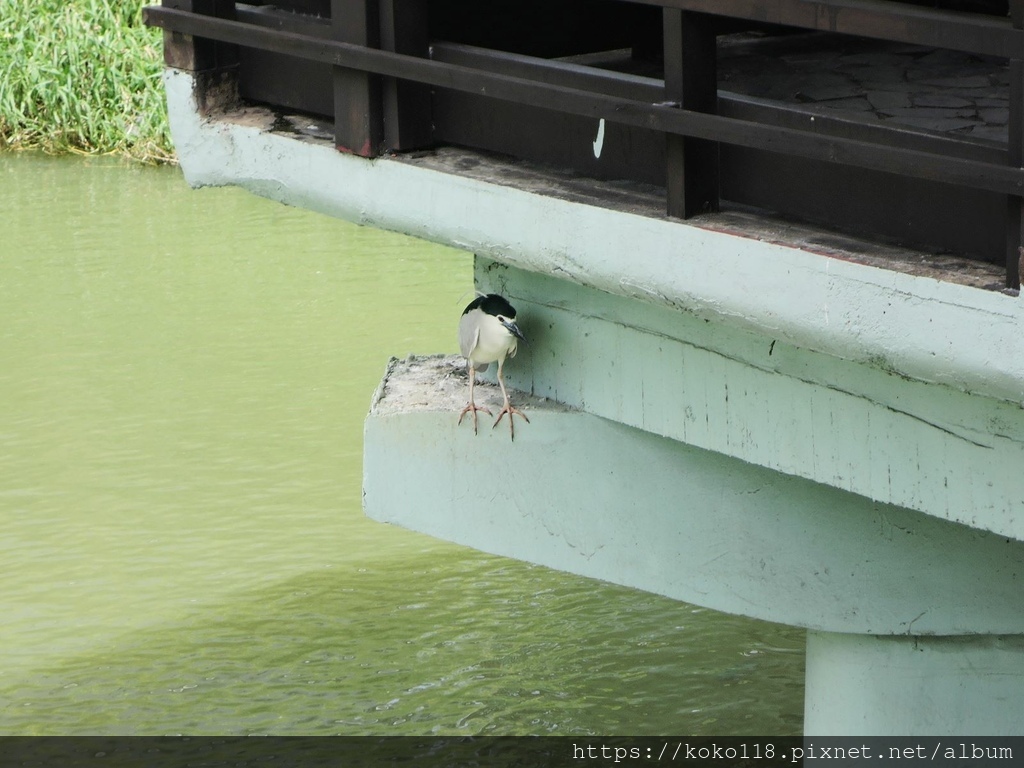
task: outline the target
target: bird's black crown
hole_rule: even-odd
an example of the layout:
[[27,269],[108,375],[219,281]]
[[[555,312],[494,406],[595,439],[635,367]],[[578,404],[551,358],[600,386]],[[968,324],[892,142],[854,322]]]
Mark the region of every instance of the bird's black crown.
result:
[[464,310],[463,315],[464,315],[475,309],[479,309],[485,313],[494,316],[501,315],[509,319],[514,319],[516,316],[516,310],[505,298],[500,295],[492,293],[475,298]]

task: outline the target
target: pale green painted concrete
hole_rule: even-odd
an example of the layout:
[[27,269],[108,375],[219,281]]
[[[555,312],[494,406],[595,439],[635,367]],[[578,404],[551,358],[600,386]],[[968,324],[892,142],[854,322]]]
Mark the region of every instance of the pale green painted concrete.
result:
[[194,186],[234,184],[279,201],[456,246],[529,271],[556,276],[618,295],[696,315],[840,358],[883,366],[898,374],[1018,403],[1024,402],[1024,301],[1005,295],[847,262],[752,238],[582,204],[387,159],[370,161],[336,152],[328,143],[316,145],[266,131],[274,119],[252,110],[245,125],[197,115],[191,75],[168,69],[164,77],[174,140],[186,178]]
[[877,637],[809,632],[806,661],[805,735],[868,735],[1000,736],[1024,734],[1024,638],[1020,637]]
[[514,386],[626,424],[768,468],[1018,539],[1024,539],[1024,411],[1016,405],[938,385],[905,379],[878,368],[836,358],[746,330],[480,259],[475,270],[481,290],[502,290],[517,306],[521,326],[530,342],[508,369],[507,380]]
[[[365,425],[364,502],[368,516],[469,546],[741,614],[808,627],[805,735],[1019,735],[1024,699],[1024,619],[1020,599],[1024,569],[1024,544],[772,471],[514,391],[512,400],[530,416],[512,443],[502,423],[494,431],[484,422],[479,435],[456,421],[466,384],[452,374],[462,366],[457,358],[437,361],[435,374],[402,385],[408,363],[395,362],[377,394]],[[498,398],[481,386],[483,402]]]
[[[370,516],[480,548],[746,615],[809,627],[808,732],[933,733],[949,731],[942,705],[994,713],[1004,704],[1020,712],[1021,646],[1003,635],[1024,635],[1020,595],[1024,570],[1024,301],[1005,295],[846,262],[746,236],[603,208],[393,160],[365,160],[269,131],[272,117],[252,109],[242,123],[197,114],[191,75],[169,69],[165,77],[174,137],[186,177],[192,185],[236,184],[275,200],[461,247],[478,254],[477,284],[509,294],[531,342],[507,368],[510,383],[582,408],[586,414],[533,401],[513,444],[504,430],[457,428],[452,398],[439,410],[382,409],[381,398],[366,423],[365,506]],[[1017,733],[1020,726],[995,716],[989,733]],[[483,489],[472,480],[482,474],[492,478]]]
[[1016,538],[1024,538],[1024,388],[1024,302],[1005,295],[864,266],[730,234],[590,206],[388,160],[367,161],[264,130],[270,122],[254,111],[245,126],[196,116],[191,76],[170,69],[165,77],[174,136],[186,176],[192,184],[236,184],[281,201],[463,247],[521,269],[509,271],[508,288],[529,305],[520,308],[533,330],[536,368],[511,368],[514,380],[598,414],[773,469]]
[[466,397],[465,380],[451,376],[458,361],[405,389],[416,396],[401,397],[402,365],[391,373],[369,415],[365,426],[364,501],[368,516],[480,549],[638,588],[725,611],[818,630],[907,635],[1024,632],[1024,544],[776,472],[585,413],[558,408],[514,392],[513,402],[522,404],[532,423],[519,425],[513,443],[504,424],[492,430],[485,415],[479,436],[456,416]]

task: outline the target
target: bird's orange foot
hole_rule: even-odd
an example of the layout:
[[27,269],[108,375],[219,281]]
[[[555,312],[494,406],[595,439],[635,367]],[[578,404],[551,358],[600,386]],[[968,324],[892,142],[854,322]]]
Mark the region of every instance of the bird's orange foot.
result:
[[499,413],[497,418],[492,426],[492,430],[498,424],[506,413],[509,415],[509,419],[511,438],[514,441],[514,415],[518,415],[524,419],[529,423],[528,417],[523,413],[512,406],[510,402],[506,402],[503,408]]
[[486,408],[477,406],[472,401],[460,412],[458,423],[460,425],[463,418],[467,412],[471,412],[473,421],[474,430],[474,434],[478,434],[477,429],[477,411],[482,411],[490,415],[492,415],[491,411]]

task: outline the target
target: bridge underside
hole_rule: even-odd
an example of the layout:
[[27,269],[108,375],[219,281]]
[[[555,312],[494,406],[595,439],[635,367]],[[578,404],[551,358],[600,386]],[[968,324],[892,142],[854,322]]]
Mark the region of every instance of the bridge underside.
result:
[[[221,114],[200,110],[194,76],[170,69],[166,78],[174,136],[186,177],[193,185],[234,184],[286,203],[460,247],[476,254],[476,286],[505,293],[517,308],[529,343],[505,370],[532,421],[517,428],[514,443],[503,429],[457,427],[458,393],[418,408],[396,396],[407,374],[395,367],[379,393],[366,425],[366,509],[371,516],[476,547],[730,611],[809,628],[806,733],[1014,733],[1024,697],[1024,620],[1018,608],[1024,569],[1024,355],[1017,354],[1024,313],[1017,297],[984,287],[985,271],[953,270],[959,282],[936,279],[949,264],[878,246],[863,247],[736,209],[680,223],[648,208],[641,189],[610,183],[582,188],[571,179],[467,153],[434,153],[418,158],[370,160],[337,152],[312,123],[290,132],[260,109]],[[488,493],[467,481],[468,475],[491,477]]]
[[165,29],[165,60],[170,67],[230,77],[238,97],[330,124],[330,139],[343,151],[370,158],[456,145],[558,167],[595,181],[626,180],[658,188],[661,212],[688,219],[731,205],[751,206],[878,242],[898,242],[930,254],[953,254],[994,267],[997,285],[1018,286],[1024,117],[1024,0],[856,0],[527,0],[495,0],[484,9],[466,0],[168,0],[146,11],[147,22]]
[[[476,436],[468,418],[459,426],[457,415],[466,398],[468,381],[461,357],[392,360],[372,407],[365,429],[365,508],[370,517],[486,551],[649,591],[725,611],[808,628],[805,733],[814,735],[1015,734],[1024,700],[1024,618],[1018,608],[1024,544],[747,463],[514,390],[513,401],[531,420],[516,427],[514,443],[504,420],[494,429],[485,415]],[[477,399],[496,413],[501,401],[497,386],[477,386]],[[531,329],[545,324],[543,309],[529,304]]]

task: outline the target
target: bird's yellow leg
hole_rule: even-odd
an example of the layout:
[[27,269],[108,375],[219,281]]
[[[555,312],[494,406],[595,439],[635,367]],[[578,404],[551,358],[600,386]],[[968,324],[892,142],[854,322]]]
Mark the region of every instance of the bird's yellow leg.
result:
[[523,413],[512,406],[505,385],[503,378],[503,361],[499,361],[498,368],[498,380],[503,395],[504,403],[503,407],[499,413],[497,418],[492,426],[492,430],[498,424],[506,413],[509,415],[509,419],[511,439],[514,441],[514,415],[520,416],[529,423],[528,417]]
[[474,430],[474,434],[478,434],[477,427],[477,411],[483,411],[489,415],[492,415],[489,409],[475,405],[474,396],[475,372],[474,366],[469,365],[469,385],[470,389],[469,402],[466,407],[462,409],[459,416],[458,425],[460,425],[464,415],[468,412],[472,412]]

